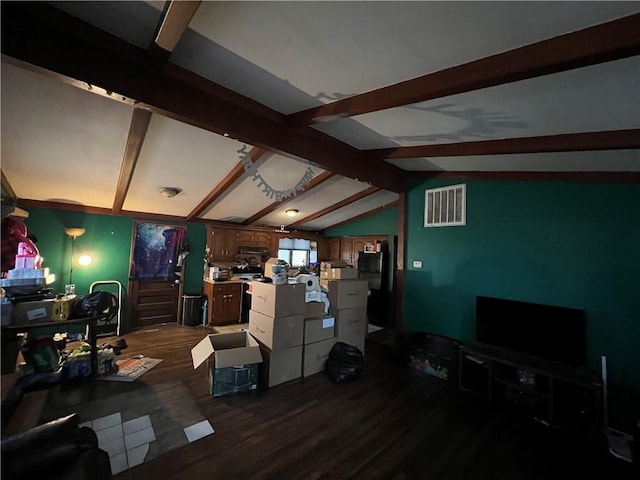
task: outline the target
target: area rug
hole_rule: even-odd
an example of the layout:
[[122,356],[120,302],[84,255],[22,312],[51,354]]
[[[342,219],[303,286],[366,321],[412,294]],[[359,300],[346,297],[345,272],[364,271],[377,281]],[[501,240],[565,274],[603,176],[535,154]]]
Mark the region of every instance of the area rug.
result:
[[73,413],[77,413],[84,425],[90,426],[97,434],[100,448],[108,452],[110,457],[112,470],[114,475],[141,463],[157,458],[170,451],[188,444],[214,432],[213,427],[201,413],[184,384],[178,380],[151,386],[125,386],[125,392],[86,402],[80,403],[55,410],[47,409],[41,421],[48,421]]
[[119,371],[110,375],[98,377],[101,380],[105,380],[127,382],[132,382],[157,365],[163,360],[146,357],[137,358],[133,357],[115,361]]

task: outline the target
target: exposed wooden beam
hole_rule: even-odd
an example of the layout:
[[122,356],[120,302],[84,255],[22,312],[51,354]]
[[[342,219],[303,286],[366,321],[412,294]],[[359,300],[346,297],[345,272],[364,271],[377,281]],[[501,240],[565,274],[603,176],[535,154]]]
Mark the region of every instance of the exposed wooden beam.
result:
[[327,227],[322,230],[326,232],[326,231],[348,223],[354,222],[368,217],[376,214],[386,209],[392,208],[398,205],[398,200],[394,201],[394,202],[384,205],[350,218],[337,223],[333,225]]
[[[283,205],[292,201],[297,197],[292,195],[281,200],[275,202],[264,208],[240,224],[244,226],[250,225],[281,207]],[[336,173],[325,171],[313,178],[305,187],[301,193],[307,192],[325,182],[334,176]]]
[[50,201],[41,201],[29,199],[18,199],[17,204],[22,208],[26,208],[30,207],[55,210],[81,212],[85,213],[107,215],[115,215],[140,219],[147,219],[157,221],[165,221],[185,223],[187,221],[185,217],[134,211],[127,210],[123,210],[116,214],[109,208],[97,207],[84,205]]
[[359,200],[379,191],[380,187],[370,187],[330,206],[293,223],[285,227],[288,229],[295,229],[311,221],[341,208]]
[[215,95],[211,90],[196,89],[186,78],[193,78],[193,74],[175,65],[170,68],[157,68],[148,52],[113,36],[46,4],[4,2],[2,14],[3,39],[1,46],[3,54],[14,59],[16,64],[29,64],[31,69],[85,89],[93,88],[107,92],[107,96],[132,100],[156,113],[219,134],[225,134],[244,143],[306,159],[328,170],[396,192],[404,190],[405,172],[389,163],[374,169],[368,168],[359,150],[311,128],[294,130],[287,127],[283,115],[279,122],[265,116],[261,112],[238,106],[237,102],[223,95]]
[[546,172],[524,171],[494,171],[490,172],[470,171],[421,171],[419,172],[411,172],[413,177],[432,178],[469,179],[502,180],[539,181],[593,182],[618,183],[640,183],[640,172],[596,172],[592,171],[584,172]]
[[363,155],[370,160],[408,158],[463,156],[513,154],[555,152],[631,149],[640,148],[640,129],[606,131],[555,135],[466,142],[443,144],[421,145],[393,148],[365,150]]
[[488,57],[381,88],[289,115],[287,119],[289,125],[297,127],[401,106],[550,74],[633,56],[640,54],[640,13],[545,40]]
[[131,181],[148,127],[152,116],[151,112],[141,109],[135,108],[132,116],[122,164],[116,189],[112,211],[113,215],[120,213],[130,185]]
[[190,1],[182,0],[180,1],[171,1],[167,8],[158,32],[155,38],[155,44],[167,52],[173,52],[177,44],[185,31],[200,5],[202,1]]
[[[241,178],[245,171],[242,162],[238,162],[233,168],[214,188],[187,216],[187,220],[191,221],[197,217],[210,205],[219,197],[232,186],[232,184]],[[249,159],[254,163],[266,152],[262,149],[254,147],[249,152]]]
[[17,200],[17,196],[9,181],[4,172],[0,168],[1,178],[1,182],[2,186],[6,193],[10,196],[12,200],[16,201]]

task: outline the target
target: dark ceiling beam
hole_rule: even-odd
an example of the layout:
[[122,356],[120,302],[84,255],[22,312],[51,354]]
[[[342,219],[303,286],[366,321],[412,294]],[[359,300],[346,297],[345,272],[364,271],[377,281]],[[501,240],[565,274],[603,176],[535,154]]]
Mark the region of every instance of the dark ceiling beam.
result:
[[380,187],[370,187],[330,206],[297,221],[287,226],[286,229],[294,229],[299,228],[303,225],[348,205],[379,191]]
[[421,145],[393,148],[365,150],[363,154],[366,159],[371,160],[432,157],[467,156],[536,153],[603,150],[635,149],[640,148],[640,129],[618,130],[517,138],[441,144]]
[[185,31],[200,5],[202,1],[171,1],[169,3],[154,41],[157,46],[168,52],[173,52],[180,39]]
[[361,94],[292,114],[286,118],[290,126],[299,127],[340,118],[348,117],[425,101],[503,84],[638,55],[640,51],[640,13],[545,40],[505,52]]
[[194,76],[174,64],[170,69],[157,67],[147,52],[45,4],[4,2],[2,12],[2,54],[13,58],[16,64],[29,64],[33,70],[87,89],[104,90],[108,96],[130,99],[158,114],[261,148],[300,157],[341,175],[370,183],[395,192],[405,190],[405,172],[391,164],[383,164],[373,170],[365,163],[359,150],[311,128],[293,130],[287,127],[283,115],[279,122],[265,116],[261,112],[242,107],[225,96],[197,88],[180,77],[190,78]]
[[9,181],[4,172],[4,171],[0,170],[1,176],[1,183],[2,187],[14,202],[15,201],[17,200],[17,196]]
[[[233,168],[214,188],[187,216],[187,221],[192,221],[196,218],[214,202],[218,198],[228,190],[237,180],[241,178],[245,171],[243,163],[240,160]],[[249,151],[249,158],[253,164],[266,152],[262,149],[254,147]]]
[[427,178],[466,179],[500,180],[515,181],[551,181],[574,182],[613,183],[624,183],[635,184],[640,183],[640,172],[596,172],[592,171],[584,172],[575,171],[571,172],[552,172],[546,171],[542,172],[532,171],[449,171],[411,171],[413,177]]
[[112,214],[118,214],[121,212],[126,196],[128,192],[137,162],[152,115],[151,112],[142,109],[136,108],[133,111],[122,164],[117,185],[112,208]]
[[384,205],[350,218],[341,221],[333,225],[326,227],[323,231],[325,232],[331,229],[366,218],[374,215],[384,210],[395,207],[399,204],[399,200],[397,200],[389,204]]
[[[250,225],[256,222],[260,219],[278,209],[283,205],[288,203],[298,197],[292,195],[279,201],[274,202],[241,223],[241,225],[246,226]],[[314,177],[304,188],[299,194],[305,193],[320,185],[333,177],[335,173],[329,171],[325,171]]]

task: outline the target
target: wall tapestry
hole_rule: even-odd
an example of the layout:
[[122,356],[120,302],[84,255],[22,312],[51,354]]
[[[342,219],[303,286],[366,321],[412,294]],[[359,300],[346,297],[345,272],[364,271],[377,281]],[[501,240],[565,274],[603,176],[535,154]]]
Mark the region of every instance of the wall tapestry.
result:
[[173,281],[179,259],[186,249],[186,228],[181,226],[140,223],[135,223],[133,258],[129,277],[133,280],[152,281]]

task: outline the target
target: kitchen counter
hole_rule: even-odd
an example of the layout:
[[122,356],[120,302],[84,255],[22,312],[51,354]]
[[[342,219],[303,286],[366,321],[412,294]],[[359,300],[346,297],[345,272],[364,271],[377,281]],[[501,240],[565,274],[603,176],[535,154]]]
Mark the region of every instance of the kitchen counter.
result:
[[203,279],[204,282],[215,285],[221,285],[235,283],[243,283],[243,279],[232,278],[228,280],[213,280]]

